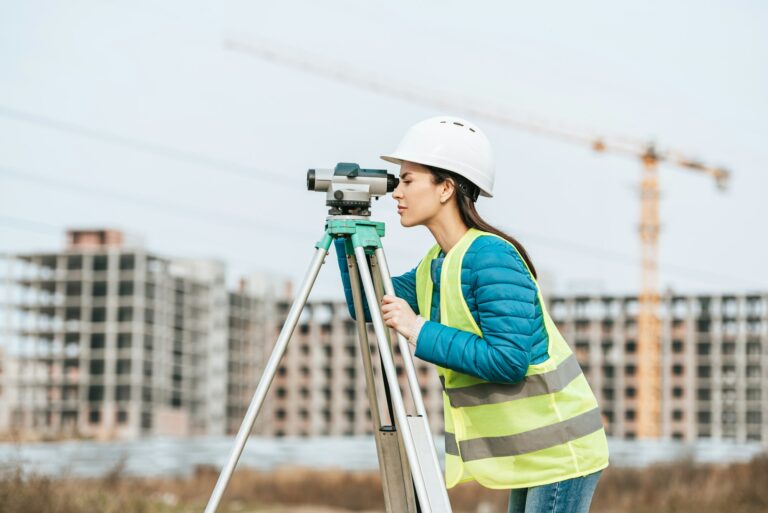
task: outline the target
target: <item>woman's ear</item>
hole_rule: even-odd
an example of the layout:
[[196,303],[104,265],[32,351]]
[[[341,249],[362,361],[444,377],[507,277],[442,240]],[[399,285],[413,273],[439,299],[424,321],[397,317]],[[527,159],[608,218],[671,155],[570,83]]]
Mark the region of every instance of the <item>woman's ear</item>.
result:
[[440,200],[441,204],[447,203],[455,193],[455,183],[450,179],[446,179],[440,184],[441,186]]

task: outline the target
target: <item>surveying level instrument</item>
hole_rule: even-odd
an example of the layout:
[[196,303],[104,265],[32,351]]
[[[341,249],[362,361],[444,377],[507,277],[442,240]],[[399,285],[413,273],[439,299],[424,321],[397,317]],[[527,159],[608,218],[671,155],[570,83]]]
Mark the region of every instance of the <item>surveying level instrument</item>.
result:
[[[398,178],[384,170],[362,169],[354,163],[339,163],[333,170],[309,169],[307,176],[308,190],[327,192],[326,203],[330,208],[322,238],[315,245],[315,254],[285,321],[236,437],[234,447],[217,481],[204,513],[215,513],[233,473],[306,302],[333,240],[337,238],[344,238],[360,348],[365,374],[367,392],[387,513],[450,513],[451,509],[409,346],[405,338],[395,331],[407,378],[407,390],[411,396],[415,414],[407,414],[397,376],[389,330],[383,320],[379,303],[384,294],[395,295],[394,289],[381,242],[384,232],[384,224],[370,220],[371,200],[393,191],[398,184]],[[381,362],[385,398],[380,401],[377,394],[363,305],[363,295],[367,301]],[[388,425],[382,418],[382,410],[389,413]]]
[[327,191],[326,205],[331,207],[329,215],[357,215],[370,216],[371,197],[376,199],[395,189],[399,183],[399,179],[385,170],[371,169],[362,169],[355,163],[340,163],[333,169],[310,169],[307,174],[307,188],[312,191],[323,192]]

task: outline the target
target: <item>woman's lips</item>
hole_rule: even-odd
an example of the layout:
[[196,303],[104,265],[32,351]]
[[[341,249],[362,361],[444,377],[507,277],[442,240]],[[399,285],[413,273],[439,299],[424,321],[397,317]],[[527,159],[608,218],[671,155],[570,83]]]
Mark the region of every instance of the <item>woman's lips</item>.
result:
[[406,207],[404,207],[398,206],[397,209],[398,214],[401,214],[405,209],[406,211]]

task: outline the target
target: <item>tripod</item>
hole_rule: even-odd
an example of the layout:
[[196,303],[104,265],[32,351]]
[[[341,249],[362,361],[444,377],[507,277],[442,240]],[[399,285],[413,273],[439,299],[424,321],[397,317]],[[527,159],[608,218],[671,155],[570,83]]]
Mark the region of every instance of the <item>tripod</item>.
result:
[[[383,294],[395,295],[381,242],[384,232],[384,223],[371,221],[367,216],[347,215],[332,215],[327,218],[324,235],[315,246],[316,250],[308,271],[292,305],[236,437],[235,445],[225,466],[222,470],[204,512],[215,513],[245,445],[308,297],[334,238],[344,237],[358,333],[365,374],[368,400],[375,429],[375,439],[387,513],[450,513],[451,509],[436,452],[408,343],[402,335],[397,335],[398,346],[402,357],[408,385],[416,415],[407,415],[398,381],[389,336],[389,331],[383,321],[379,305]],[[360,285],[361,280],[373,326],[382,366],[387,409],[394,425],[384,425],[381,418],[374,377]]]

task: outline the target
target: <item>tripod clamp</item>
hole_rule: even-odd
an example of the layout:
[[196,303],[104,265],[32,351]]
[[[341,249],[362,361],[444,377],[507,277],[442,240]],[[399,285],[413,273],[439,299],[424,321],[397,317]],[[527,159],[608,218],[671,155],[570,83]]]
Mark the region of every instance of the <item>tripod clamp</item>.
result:
[[373,254],[375,250],[382,248],[381,239],[385,233],[385,226],[383,222],[372,221],[363,216],[329,216],[326,221],[325,233],[321,239],[316,243],[315,247],[319,249],[324,248],[327,252],[334,238],[343,237],[347,240],[346,247],[348,255],[357,247],[363,247],[367,254]]

